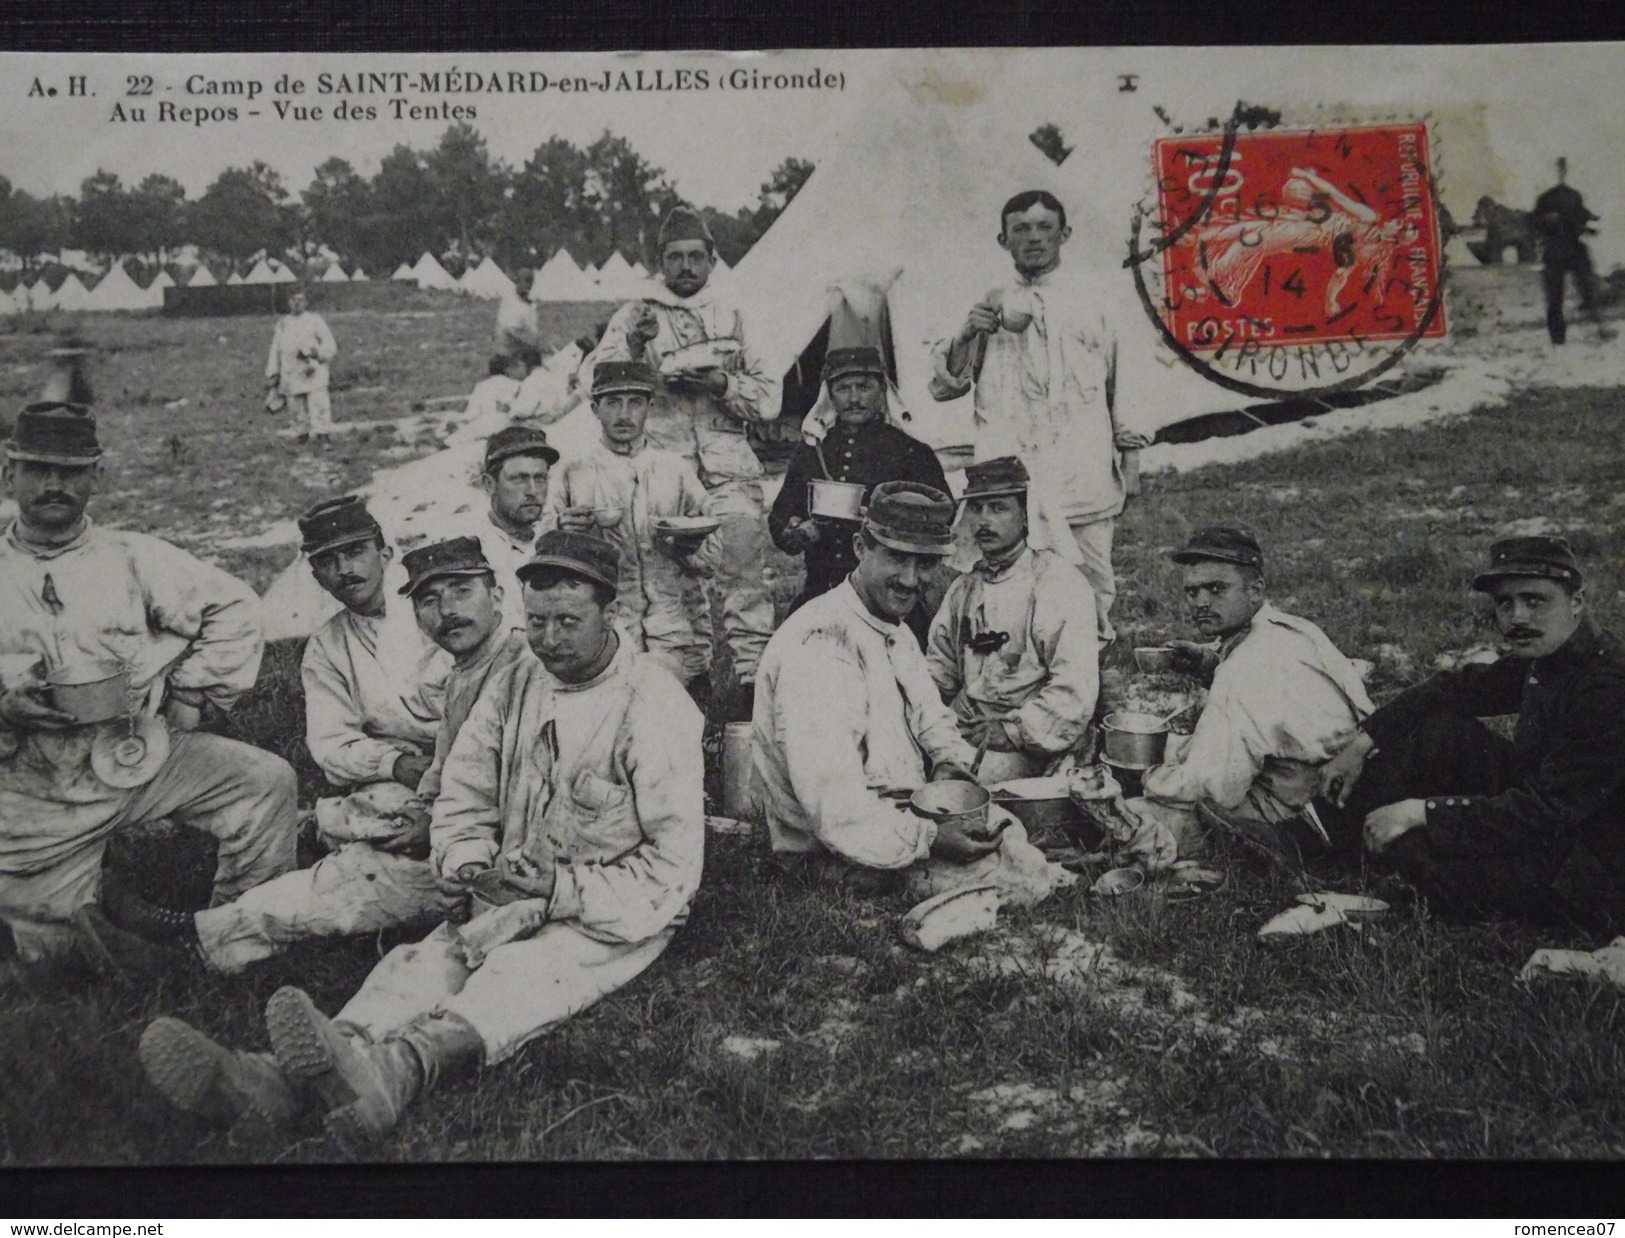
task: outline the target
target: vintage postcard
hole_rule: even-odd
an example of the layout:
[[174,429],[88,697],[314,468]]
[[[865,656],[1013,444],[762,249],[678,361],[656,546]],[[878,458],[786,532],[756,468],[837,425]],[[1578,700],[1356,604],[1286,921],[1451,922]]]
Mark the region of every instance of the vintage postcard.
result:
[[0,1162],[12,1166],[294,1162],[1029,1157],[1616,1158],[1625,1148],[1617,995],[1625,979],[1625,456],[1625,46],[1599,45],[473,54],[0,54],[0,988]]

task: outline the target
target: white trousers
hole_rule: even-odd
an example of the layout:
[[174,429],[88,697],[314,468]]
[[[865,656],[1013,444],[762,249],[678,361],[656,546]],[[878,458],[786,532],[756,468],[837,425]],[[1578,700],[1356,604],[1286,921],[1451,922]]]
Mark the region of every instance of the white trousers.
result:
[[1099,639],[1103,649],[1115,636],[1109,617],[1117,592],[1112,556],[1115,517],[1108,516],[1077,523],[1068,523],[1082,558],[1079,567],[1088,580],[1095,594]]
[[331,403],[328,389],[324,387],[288,397],[290,408],[297,423],[303,423],[312,435],[326,434],[331,431],[333,424]]
[[493,948],[478,970],[469,970],[449,926],[442,925],[421,942],[394,948],[369,975],[335,1019],[360,1027],[376,1041],[425,1014],[441,1011],[461,1016],[478,1031],[485,1045],[485,1065],[495,1065],[556,1024],[630,982],[659,957],[675,934],[675,926],[633,945],[603,943],[587,936],[566,921],[546,924],[535,936]]
[[380,851],[365,843],[351,843],[308,868],[291,871],[250,890],[231,903],[201,911],[195,917],[196,931],[206,959],[212,969],[228,974],[239,972],[250,964],[275,955],[291,944],[306,939],[354,935],[386,929],[431,924],[445,919],[457,900],[440,892],[429,863]]
[[[170,816],[219,839],[213,902],[220,904],[292,868],[295,862],[296,812],[294,771],[284,760],[260,749],[202,731],[174,733],[169,757],[151,782],[133,791],[108,793],[126,798],[112,812],[105,826],[89,834],[60,861],[40,871],[27,874],[0,873],[0,919],[9,924],[21,958],[34,962],[71,949],[75,937],[70,918],[77,908],[98,901],[106,839],[116,829]],[[4,840],[0,831],[0,864],[4,861]],[[40,812],[49,813],[53,805],[41,802]]]

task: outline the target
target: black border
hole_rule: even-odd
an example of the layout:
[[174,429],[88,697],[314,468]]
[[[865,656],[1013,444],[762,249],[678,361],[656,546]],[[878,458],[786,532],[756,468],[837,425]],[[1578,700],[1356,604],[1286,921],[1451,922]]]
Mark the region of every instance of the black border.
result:
[[[1625,1213],[1625,1167],[1603,1163],[1195,1161],[950,1162],[440,1165],[320,1168],[0,1169],[0,1216],[10,1219],[354,1216],[540,1217],[674,1215],[894,1216],[1309,1217],[1441,1216],[1606,1219]],[[1625,39],[1625,6],[1612,0],[1478,3],[1352,0],[1336,3],[1157,0],[963,0],[771,5],[762,0],[598,0],[448,0],[385,4],[348,0],[194,0],[184,3],[155,0],[0,0],[0,48],[16,51],[136,52],[469,52],[956,46],[1499,43]]]

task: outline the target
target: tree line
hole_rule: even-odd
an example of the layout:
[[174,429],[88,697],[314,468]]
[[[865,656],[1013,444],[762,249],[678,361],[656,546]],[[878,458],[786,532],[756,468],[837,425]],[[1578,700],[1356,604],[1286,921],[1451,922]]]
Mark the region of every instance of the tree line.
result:
[[[584,149],[558,137],[547,140],[518,168],[491,156],[485,139],[467,123],[449,127],[430,150],[397,144],[368,179],[343,158],[327,158],[297,198],[277,171],[261,161],[224,169],[199,197],[190,200],[179,180],[155,172],[129,187],[114,173],[101,171],[82,182],[78,196],[34,197],[0,176],[0,245],[31,266],[36,255],[71,246],[109,262],[133,254],[156,268],[186,244],[196,245],[205,257],[241,267],[266,254],[303,267],[326,249],[345,265],[382,276],[430,251],[454,271],[490,256],[507,270],[538,266],[563,246],[578,260],[600,264],[617,250],[630,261],[650,262],[660,220],[682,198],[665,172],[608,129]],[[736,263],[791,200],[813,170],[812,163],[790,156],[761,185],[756,203],[732,212],[701,206],[725,260]]]

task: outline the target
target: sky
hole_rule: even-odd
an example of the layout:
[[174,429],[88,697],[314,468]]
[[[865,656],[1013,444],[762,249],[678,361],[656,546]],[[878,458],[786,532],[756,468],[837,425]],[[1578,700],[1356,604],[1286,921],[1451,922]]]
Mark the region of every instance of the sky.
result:
[[[82,179],[105,167],[132,184],[153,170],[178,177],[195,196],[225,167],[263,158],[297,191],[307,185],[317,162],[340,154],[368,175],[397,142],[429,148],[451,122],[444,118],[391,120],[385,95],[316,95],[318,73],[545,73],[550,82],[623,73],[707,75],[707,90],[595,93],[411,94],[410,103],[471,105],[494,154],[517,164],[552,135],[585,145],[607,128],[626,137],[693,201],[729,209],[754,202],[759,185],[787,155],[821,161],[839,149],[841,132],[875,107],[924,106],[963,116],[989,141],[1018,141],[1036,125],[1052,119],[1081,147],[1105,142],[1112,148],[1099,176],[1116,187],[1146,178],[1141,152],[1169,127],[1151,109],[1160,106],[1173,123],[1198,124],[1243,99],[1285,108],[1293,117],[1435,118],[1441,192],[1459,216],[1482,192],[1524,207],[1553,179],[1552,159],[1566,153],[1572,182],[1604,220],[1603,252],[1625,254],[1608,225],[1625,235],[1625,45],[1598,44],[1515,47],[1079,49],[907,52],[842,51],[455,55],[0,55],[0,173],[31,193],[76,192]],[[728,73],[807,74],[837,74],[843,89],[734,90]],[[308,90],[283,102],[325,108],[321,122],[276,118],[271,90],[283,76],[305,80]],[[156,111],[165,102],[175,108],[237,107],[237,123],[159,122]],[[380,108],[377,120],[335,119],[332,110],[340,102]],[[260,96],[188,92],[188,81],[201,88],[259,82]],[[109,120],[114,105],[145,107],[144,124]],[[71,75],[82,76],[93,97],[69,96]],[[1122,73],[1136,73],[1134,92],[1120,90]],[[896,174],[907,176],[907,152],[899,152]],[[29,96],[36,83],[57,96]]]

